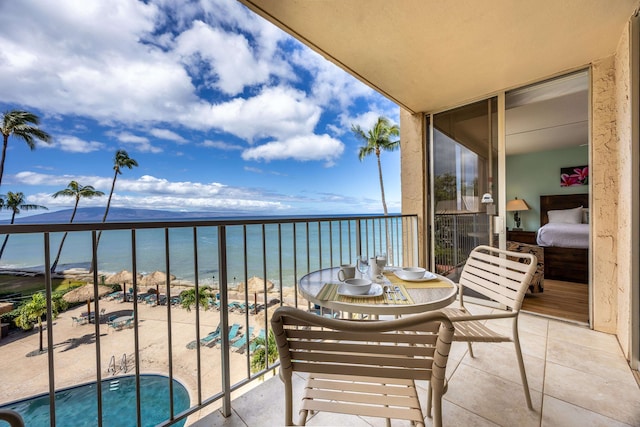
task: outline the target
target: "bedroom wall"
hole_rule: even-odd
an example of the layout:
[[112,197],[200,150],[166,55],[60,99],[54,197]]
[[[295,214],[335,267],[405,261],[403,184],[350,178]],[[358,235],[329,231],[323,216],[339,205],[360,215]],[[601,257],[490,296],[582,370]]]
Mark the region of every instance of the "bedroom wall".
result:
[[[536,231],[539,227],[540,210],[539,195],[545,195],[589,193],[589,186],[560,187],[560,168],[585,165],[589,163],[589,152],[587,146],[583,146],[557,150],[510,156],[506,157],[506,196],[508,201],[517,197],[525,200],[531,209],[520,213],[521,221],[521,228],[527,231]],[[507,225],[510,229],[514,227],[513,212],[507,212]]]

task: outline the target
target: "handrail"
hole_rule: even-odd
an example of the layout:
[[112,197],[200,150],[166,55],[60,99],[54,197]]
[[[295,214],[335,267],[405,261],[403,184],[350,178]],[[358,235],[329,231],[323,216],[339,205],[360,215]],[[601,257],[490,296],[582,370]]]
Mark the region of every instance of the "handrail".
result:
[[353,221],[392,218],[409,218],[417,216],[410,214],[391,214],[386,216],[380,215],[311,216],[299,217],[279,217],[275,216],[263,217],[220,219],[205,219],[154,221],[112,222],[99,223],[95,222],[69,223],[25,224],[14,224],[0,225],[0,234],[13,234],[76,231],[89,231],[136,230],[166,228],[206,227],[227,226],[271,224],[288,223],[299,223],[339,221]]

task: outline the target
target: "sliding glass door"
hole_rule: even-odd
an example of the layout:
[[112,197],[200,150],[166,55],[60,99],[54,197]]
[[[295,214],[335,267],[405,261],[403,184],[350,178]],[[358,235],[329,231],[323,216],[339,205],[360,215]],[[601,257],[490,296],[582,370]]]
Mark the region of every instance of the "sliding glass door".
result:
[[457,281],[468,255],[473,248],[481,244],[498,246],[497,236],[493,229],[493,217],[496,213],[498,182],[498,150],[497,99],[496,97],[433,115],[432,120],[431,168],[433,228],[432,268],[438,273]]

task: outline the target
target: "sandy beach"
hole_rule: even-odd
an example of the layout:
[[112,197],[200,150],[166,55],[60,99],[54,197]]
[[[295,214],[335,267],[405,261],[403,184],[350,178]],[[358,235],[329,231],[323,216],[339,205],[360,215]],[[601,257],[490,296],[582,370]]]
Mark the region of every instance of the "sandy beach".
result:
[[[104,379],[135,373],[135,343],[134,328],[115,329],[107,324],[110,317],[131,316],[135,303],[116,300],[105,296],[98,300],[98,312],[100,366],[96,366],[96,354],[98,346],[95,333],[96,324],[91,323],[79,324],[72,318],[79,318],[88,309],[86,303],[61,313],[54,321],[52,332],[54,346],[55,389],[96,381],[98,369]],[[154,305],[137,302],[139,349],[139,365],[141,373],[169,374],[169,342],[173,361],[173,376],[188,389],[192,405],[197,404],[199,384],[203,400],[221,391],[221,346],[193,346],[196,335],[196,312],[194,307],[189,311],[179,306]],[[33,331],[14,330],[0,341],[0,346],[3,362],[0,371],[0,405],[5,403],[48,392],[48,360],[47,353],[38,354],[39,334],[36,327]],[[268,326],[265,322],[278,304],[256,314],[233,311],[229,312],[229,324],[238,323],[242,334],[252,331],[251,337],[255,337]],[[237,383],[250,375],[249,356],[232,349],[230,353],[231,383]],[[215,330],[221,322],[221,312],[213,308],[206,310],[199,310],[200,320],[200,339]],[[245,296],[242,285],[239,290],[228,291],[229,301],[244,302]],[[190,284],[181,283],[170,288],[171,295],[176,296]],[[286,304],[293,304],[293,288],[284,290],[283,299]],[[265,294],[250,293],[249,303],[256,299],[259,304],[265,301]],[[280,290],[266,294],[266,301],[280,298]],[[201,378],[197,376],[197,347],[200,352]],[[206,414],[202,413],[190,416],[187,425]],[[115,361],[116,372],[108,371],[111,360]],[[43,335],[43,346],[47,348],[47,333],[46,328]],[[207,408],[207,413],[219,406],[214,404]],[[171,316],[171,329],[167,326]],[[95,309],[93,301],[90,308]],[[123,361],[126,357],[126,368]]]

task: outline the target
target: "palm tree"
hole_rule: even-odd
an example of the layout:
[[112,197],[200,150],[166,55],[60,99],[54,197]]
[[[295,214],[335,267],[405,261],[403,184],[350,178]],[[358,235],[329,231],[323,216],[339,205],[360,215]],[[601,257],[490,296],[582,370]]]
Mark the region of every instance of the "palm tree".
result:
[[[115,187],[116,182],[118,175],[122,173],[122,168],[126,168],[131,169],[135,166],[139,166],[138,165],[137,161],[129,157],[128,153],[125,150],[121,149],[116,152],[114,159],[114,175],[110,192],[108,199],[104,216],[102,222],[106,222],[107,217],[109,210],[112,197]],[[100,231],[97,238],[97,243],[99,242],[102,232]]]
[[3,115],[1,132],[3,136],[3,142],[2,155],[0,161],[0,185],[2,180],[4,170],[4,166],[9,137],[13,135],[25,141],[31,150],[35,149],[35,138],[48,143],[51,139],[50,135],[37,127],[40,121],[38,116],[30,112],[17,110],[13,110],[4,113]]
[[[29,330],[33,327],[33,322],[37,321],[39,328],[39,351],[43,353],[43,336],[42,317],[47,313],[47,304],[45,296],[41,293],[34,293],[31,300],[19,307],[18,315],[15,320],[15,324],[19,327],[25,330]],[[58,308],[52,299],[52,306],[53,318],[57,317]]]
[[257,337],[254,342],[255,349],[251,358],[251,366],[252,372],[258,372],[267,368],[267,366],[273,365],[279,357],[277,346],[274,334],[272,330],[269,330],[267,338]]
[[[352,125],[352,131],[358,139],[365,143],[359,148],[359,159],[361,161],[372,153],[376,154],[379,175],[379,179],[384,216],[388,215],[384,189],[381,162],[380,157],[381,151],[394,151],[398,149],[400,144],[399,140],[391,140],[391,138],[399,136],[400,132],[398,125],[391,125],[390,121],[385,116],[380,116],[372,129],[366,132],[358,125]],[[393,264],[392,246],[390,243],[389,224],[385,223],[386,235],[386,249],[388,253],[388,261]]]
[[359,149],[359,158],[361,161],[372,153],[375,153],[377,160],[381,193],[384,215],[388,214],[384,190],[382,171],[380,157],[381,151],[396,151],[399,147],[399,140],[392,141],[391,138],[399,136],[400,132],[398,125],[392,125],[386,117],[380,116],[373,128],[366,132],[358,125],[352,125],[352,131],[358,139],[365,143]]
[[[0,206],[2,208],[12,211],[12,214],[10,224],[14,224],[15,216],[23,210],[28,211],[26,210],[48,209],[44,206],[24,203],[25,198],[22,192],[15,193],[11,192],[8,192],[4,201]],[[10,235],[7,234],[0,250],[0,259],[2,256],[4,251]]]
[[196,303],[205,309],[208,308],[208,303],[210,292],[210,288],[206,286],[199,288],[198,296],[196,299],[196,293],[195,288],[191,288],[181,292],[180,297],[180,305],[188,311],[190,311],[192,306],[196,306]]
[[[76,214],[79,202],[81,198],[89,198],[102,196],[105,194],[101,191],[95,190],[93,186],[82,186],[76,181],[71,181],[66,188],[57,192],[52,195],[55,198],[62,196],[75,198],[75,205],[69,222],[72,223]],[[66,231],[62,238],[57,255],[54,262],[51,267],[51,273],[55,272],[61,253],[64,243],[68,233]]]

